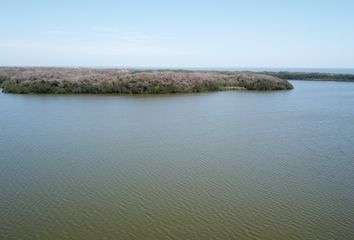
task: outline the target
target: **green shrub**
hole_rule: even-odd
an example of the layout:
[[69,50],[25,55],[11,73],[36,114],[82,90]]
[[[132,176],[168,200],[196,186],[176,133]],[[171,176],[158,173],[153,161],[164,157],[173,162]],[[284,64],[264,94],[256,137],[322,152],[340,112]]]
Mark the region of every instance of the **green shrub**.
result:
[[293,89],[292,85],[288,82],[273,77],[258,75],[245,76],[233,75],[224,75],[220,73],[207,74],[199,73],[195,76],[191,75],[183,75],[184,73],[177,72],[172,74],[157,73],[149,74],[149,72],[145,74],[135,73],[118,76],[112,80],[95,81],[85,80],[46,80],[48,79],[36,80],[12,79],[5,77],[0,77],[0,83],[4,92],[13,93],[59,94],[150,94],[188,93],[197,92],[206,92],[219,91],[225,89],[231,89],[244,88],[250,90],[278,90]]

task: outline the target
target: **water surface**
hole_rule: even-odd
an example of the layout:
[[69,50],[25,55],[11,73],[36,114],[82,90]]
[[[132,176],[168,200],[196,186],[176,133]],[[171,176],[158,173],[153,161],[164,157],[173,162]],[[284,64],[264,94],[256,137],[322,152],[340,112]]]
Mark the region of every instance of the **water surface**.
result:
[[354,83],[292,81],[296,89],[289,91],[260,93],[254,92],[223,92],[193,95],[125,97],[121,96],[44,96],[0,94],[0,239],[242,239],[354,239],[354,211]]

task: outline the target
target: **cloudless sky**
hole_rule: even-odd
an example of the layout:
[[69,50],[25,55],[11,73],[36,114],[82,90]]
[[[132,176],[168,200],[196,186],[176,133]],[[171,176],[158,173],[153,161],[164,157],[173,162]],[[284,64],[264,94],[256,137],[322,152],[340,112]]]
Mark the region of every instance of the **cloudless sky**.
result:
[[42,0],[0,0],[0,66],[75,66],[140,67],[316,67],[354,67],[354,0],[223,0],[177,0],[118,1],[108,0],[62,0],[58,1]]

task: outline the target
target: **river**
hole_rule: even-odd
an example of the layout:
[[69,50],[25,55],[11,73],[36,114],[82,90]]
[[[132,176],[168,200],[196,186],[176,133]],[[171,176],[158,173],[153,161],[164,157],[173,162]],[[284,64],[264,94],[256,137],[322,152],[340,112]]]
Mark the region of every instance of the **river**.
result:
[[187,95],[145,96],[17,95],[0,93],[0,239],[155,239],[273,239],[354,239],[354,83],[291,81],[296,89],[290,91],[262,92],[234,91]]

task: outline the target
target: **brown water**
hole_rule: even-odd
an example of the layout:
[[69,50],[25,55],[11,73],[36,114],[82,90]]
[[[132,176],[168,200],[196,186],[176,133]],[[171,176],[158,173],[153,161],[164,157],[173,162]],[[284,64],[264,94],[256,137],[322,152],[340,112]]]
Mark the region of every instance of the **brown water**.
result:
[[250,92],[224,92],[194,95],[130,97],[114,96],[39,96],[0,94],[0,239],[222,239],[354,239],[354,83],[308,82],[294,82],[295,89],[291,91],[262,93]]

